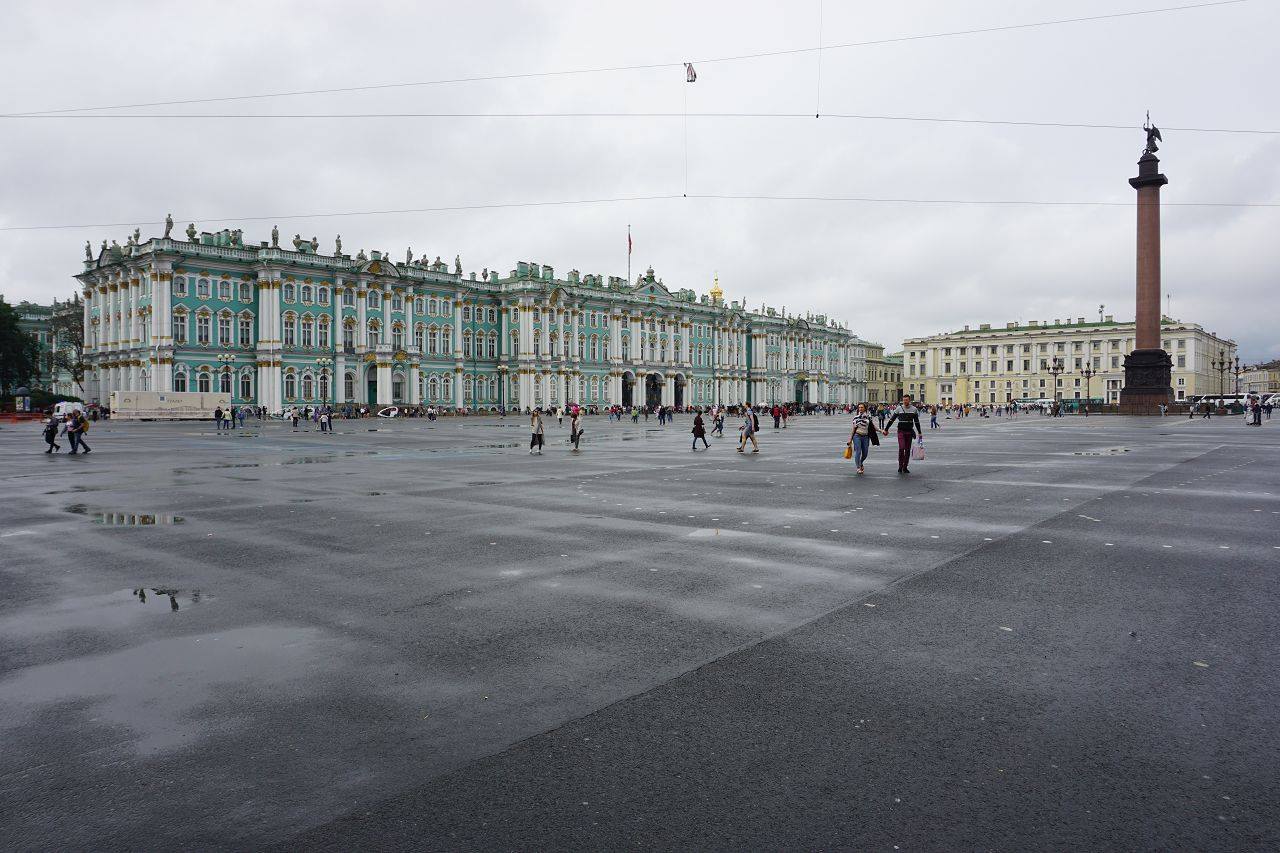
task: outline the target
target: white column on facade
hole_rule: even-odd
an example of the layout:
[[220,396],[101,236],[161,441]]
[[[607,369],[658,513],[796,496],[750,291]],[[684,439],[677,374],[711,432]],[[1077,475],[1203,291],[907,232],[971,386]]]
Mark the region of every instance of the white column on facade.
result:
[[[461,333],[462,329],[462,294],[459,290],[455,295],[453,306],[453,314],[452,347],[454,360],[460,364],[462,359]],[[455,384],[460,388],[461,380],[459,376]],[[461,398],[457,397],[454,401],[461,406]]]
[[[539,334],[540,342],[540,359],[544,361],[549,361],[550,357],[550,333],[553,310],[548,299],[540,303],[542,320]],[[544,402],[547,395],[544,388]]]
[[[363,352],[367,344],[367,309],[368,295],[365,280],[358,281],[356,292],[357,304],[357,327],[355,341],[358,352]],[[357,384],[363,384],[365,380],[363,376],[357,376]],[[367,402],[362,392],[360,398],[362,402]]]
[[461,367],[456,367],[453,376],[453,384],[454,388],[453,399],[455,408],[462,408],[465,404],[463,397],[463,373]]
[[571,347],[569,351],[572,363],[576,364],[580,364],[578,353],[578,340],[580,332],[580,317],[581,313],[580,306],[575,304],[572,308],[571,341]]
[[[379,357],[376,363],[376,383],[377,405],[382,406],[391,405],[393,401],[392,392],[392,366],[390,360]],[[387,323],[383,322],[384,329]]]
[[[381,345],[388,346],[391,341],[392,305],[392,297],[391,286],[389,282],[384,282],[382,286],[381,311],[381,321],[379,341]],[[379,380],[379,391],[380,403],[382,398],[381,380]],[[390,391],[388,387],[388,396]]]
[[[639,365],[643,359],[643,349],[641,337],[641,319],[639,314],[629,314],[628,319],[630,327],[630,336],[632,363],[635,365]],[[644,387],[640,381],[640,373],[637,369],[636,374],[638,387]]]
[[[532,358],[534,329],[533,324],[532,304],[528,298],[521,299],[519,318],[519,350],[518,357],[523,360]],[[527,402],[528,398],[521,398]],[[522,396],[524,390],[522,385]]]

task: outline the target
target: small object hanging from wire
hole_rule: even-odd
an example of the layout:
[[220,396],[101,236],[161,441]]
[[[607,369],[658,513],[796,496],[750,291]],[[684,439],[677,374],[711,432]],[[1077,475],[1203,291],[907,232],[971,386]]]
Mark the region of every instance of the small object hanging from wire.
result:
[[697,75],[692,63],[686,62],[684,65],[686,72],[686,82],[693,83],[697,81]]

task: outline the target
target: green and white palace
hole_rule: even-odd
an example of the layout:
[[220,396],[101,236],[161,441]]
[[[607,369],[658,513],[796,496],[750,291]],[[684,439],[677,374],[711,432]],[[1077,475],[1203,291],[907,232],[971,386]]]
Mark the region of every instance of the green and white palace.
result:
[[690,289],[669,290],[650,268],[634,282],[572,271],[559,279],[551,266],[521,262],[506,277],[489,271],[464,275],[460,264],[407,256],[402,264],[376,252],[320,254],[317,242],[294,237],[292,250],[279,246],[274,228],[271,241],[246,246],[239,231],[199,233],[189,225],[186,240],[164,236],[144,240],[136,230],[123,245],[105,243],[95,257],[88,246],[79,281],[84,289],[87,399],[108,403],[111,390],[228,392],[237,404],[260,405],[277,412],[297,404],[427,405],[472,411],[515,410],[568,404],[701,406],[785,402],[845,404],[865,400],[865,341],[824,315],[802,316],[725,301],[718,283],[702,297]]

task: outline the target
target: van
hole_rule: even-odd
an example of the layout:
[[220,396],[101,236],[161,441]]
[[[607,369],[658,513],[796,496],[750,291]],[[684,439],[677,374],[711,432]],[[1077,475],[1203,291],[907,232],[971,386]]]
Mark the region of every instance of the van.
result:
[[67,414],[74,412],[84,413],[85,407],[82,402],[61,401],[55,404],[52,411],[53,417],[57,419],[61,419]]

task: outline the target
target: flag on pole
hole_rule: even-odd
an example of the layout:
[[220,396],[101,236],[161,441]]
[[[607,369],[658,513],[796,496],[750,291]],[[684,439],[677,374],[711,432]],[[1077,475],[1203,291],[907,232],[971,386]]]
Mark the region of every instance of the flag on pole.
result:
[[629,230],[628,232],[628,256],[630,257],[632,253],[632,238]]
[[692,63],[686,62],[684,64],[686,71],[686,78],[688,83],[696,82],[697,75]]

